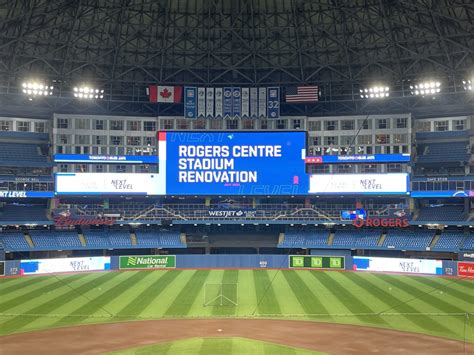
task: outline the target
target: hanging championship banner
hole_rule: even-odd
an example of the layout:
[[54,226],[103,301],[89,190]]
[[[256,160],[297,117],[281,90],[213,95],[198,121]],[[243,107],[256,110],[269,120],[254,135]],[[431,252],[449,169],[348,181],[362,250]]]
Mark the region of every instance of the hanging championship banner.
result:
[[266,109],[267,103],[267,88],[259,88],[258,103],[258,117],[262,117],[265,118],[267,117],[267,107]]
[[223,116],[223,88],[216,88],[215,91],[215,117],[220,118],[224,117]]
[[239,87],[237,88],[233,88],[233,115],[232,117],[236,118],[240,118],[241,116],[241,88]]
[[255,118],[259,117],[258,116],[258,89],[256,88],[250,88],[250,117]]
[[277,87],[270,87],[267,92],[268,94],[267,108],[268,112],[267,117],[270,118],[279,118],[280,114],[280,89]]
[[184,103],[185,117],[193,119],[197,117],[197,110],[196,101],[197,91],[196,87],[185,87],[185,94]]
[[242,100],[241,107],[241,114],[242,118],[247,118],[250,116],[249,111],[249,98],[250,92],[249,88],[242,88],[241,99]]
[[213,118],[214,116],[214,88],[207,88],[206,91],[206,117]]
[[229,118],[233,117],[233,107],[232,88],[230,87],[225,87],[224,90],[224,96],[223,101],[224,99],[223,110],[223,117],[225,118]]
[[202,118],[205,117],[206,97],[206,89],[202,87],[199,87],[198,90],[198,99],[197,97],[198,102],[197,116],[198,118]]

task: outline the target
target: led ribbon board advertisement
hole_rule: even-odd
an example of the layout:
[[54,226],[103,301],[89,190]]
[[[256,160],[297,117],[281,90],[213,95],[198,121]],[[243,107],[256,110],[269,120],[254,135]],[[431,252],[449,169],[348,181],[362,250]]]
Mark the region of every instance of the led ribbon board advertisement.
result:
[[57,163],[69,162],[72,163],[102,163],[111,164],[115,163],[122,164],[158,164],[158,158],[156,155],[148,156],[119,155],[97,155],[75,154],[54,154],[54,161]]
[[394,162],[406,163],[410,162],[410,154],[374,154],[372,155],[336,155],[314,156],[309,156],[305,159],[307,164],[336,164],[359,163],[396,163]]
[[394,173],[392,174],[314,174],[310,176],[310,186],[309,193],[316,194],[338,194],[385,195],[407,195],[409,190],[409,181],[408,174],[404,173]]
[[43,274],[63,272],[78,272],[97,271],[110,270],[110,257],[83,257],[81,258],[69,258],[47,259],[39,259],[21,260],[20,267],[23,274],[27,275],[34,274]]
[[156,174],[110,173],[56,173],[56,193],[59,195],[98,195],[102,194],[113,195],[164,195],[166,192],[165,187],[164,174]]
[[359,257],[355,256],[353,259],[354,270],[361,271],[370,271],[393,272],[403,273],[422,274],[443,275],[443,264],[441,260],[412,259],[394,258],[372,257]]
[[[305,173],[305,151],[306,137],[305,132],[257,132],[253,133],[241,132],[159,132],[159,142],[166,141],[166,153],[167,169],[166,194],[171,195],[285,195],[308,194],[308,177]],[[160,150],[160,162],[162,153]]]

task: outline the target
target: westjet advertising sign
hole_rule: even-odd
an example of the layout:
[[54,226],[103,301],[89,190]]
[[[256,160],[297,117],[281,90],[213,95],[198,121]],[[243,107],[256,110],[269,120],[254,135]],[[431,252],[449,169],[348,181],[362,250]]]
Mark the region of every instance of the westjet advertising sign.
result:
[[166,158],[167,166],[166,193],[172,195],[283,195],[306,194],[308,190],[308,177],[305,173],[305,132],[267,132],[263,133],[229,132],[200,132],[196,133],[184,132],[162,132],[160,140],[165,139],[167,154]]
[[316,194],[347,194],[378,195],[405,195],[409,194],[409,179],[407,173],[395,173],[391,174],[315,174],[310,176],[309,189],[309,193]]

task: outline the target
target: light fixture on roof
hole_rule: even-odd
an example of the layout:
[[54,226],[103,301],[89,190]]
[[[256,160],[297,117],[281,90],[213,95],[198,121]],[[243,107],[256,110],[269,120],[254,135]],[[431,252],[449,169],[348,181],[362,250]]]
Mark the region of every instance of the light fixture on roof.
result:
[[431,96],[436,94],[440,92],[441,90],[441,83],[438,81],[428,81],[424,82],[421,82],[417,84],[413,85],[410,85],[410,88],[412,95],[417,96]]
[[30,100],[35,97],[44,96],[42,97],[54,95],[53,94],[54,86],[51,85],[51,86],[43,82],[35,80],[30,80],[32,81],[26,81],[22,83],[22,92],[27,95],[30,99]]
[[103,99],[104,95],[104,90],[89,86],[85,85],[84,86],[80,86],[76,87],[73,88],[73,96],[79,99],[85,99],[89,100],[94,99]]
[[463,80],[463,86],[464,90],[468,91],[472,91],[473,90],[472,87],[472,80],[468,79],[469,80]]
[[371,86],[373,87],[364,88],[359,90],[360,92],[360,97],[362,98],[369,99],[377,99],[382,98],[389,97],[390,93],[390,88],[387,86]]

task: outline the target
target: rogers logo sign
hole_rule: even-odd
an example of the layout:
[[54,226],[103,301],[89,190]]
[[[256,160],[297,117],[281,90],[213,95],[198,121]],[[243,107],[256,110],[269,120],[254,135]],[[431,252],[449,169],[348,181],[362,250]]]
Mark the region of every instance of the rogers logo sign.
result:
[[59,216],[54,218],[54,222],[56,226],[61,226],[63,227],[75,225],[113,225],[115,221],[115,219],[108,219],[100,218],[96,219],[82,218],[75,219],[75,218],[66,217],[62,216]]
[[465,276],[474,277],[474,263],[468,262],[458,262],[458,276]]
[[404,228],[409,227],[409,221],[405,218],[371,218],[365,219],[355,218],[352,223],[356,228],[367,227],[397,227]]

